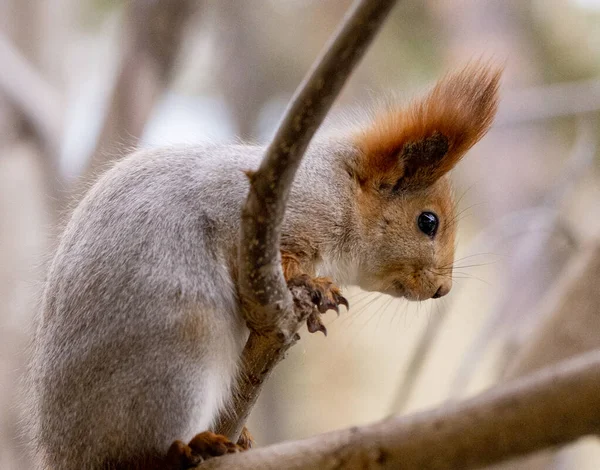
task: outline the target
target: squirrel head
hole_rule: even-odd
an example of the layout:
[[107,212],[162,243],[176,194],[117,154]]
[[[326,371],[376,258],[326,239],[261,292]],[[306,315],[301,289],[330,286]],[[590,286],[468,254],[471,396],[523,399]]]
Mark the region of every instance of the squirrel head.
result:
[[446,76],[438,82],[428,95],[403,109],[389,110],[375,116],[372,123],[354,134],[353,139],[358,151],[354,159],[348,162],[347,170],[352,179],[359,222],[362,252],[359,257],[360,271],[358,282],[361,287],[415,300],[441,297],[451,291],[456,229],[455,207],[452,188],[448,174],[470,148],[484,136],[492,124],[498,106],[498,92],[501,69],[475,62],[460,71]]

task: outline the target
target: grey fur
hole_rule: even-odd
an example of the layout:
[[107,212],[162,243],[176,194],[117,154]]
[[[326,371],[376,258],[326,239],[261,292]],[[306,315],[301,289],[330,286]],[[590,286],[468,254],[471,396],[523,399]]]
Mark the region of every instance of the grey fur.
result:
[[[199,147],[160,149],[133,153],[102,176],[75,210],[63,234],[49,272],[37,325],[30,376],[33,441],[39,468],[69,470],[106,468],[107,462],[120,462],[141,455],[163,455],[174,439],[187,440],[210,427],[219,409],[227,403],[241,351],[248,334],[239,312],[235,285],[232,276],[239,233],[239,214],[249,186],[242,170],[257,168],[264,151],[261,147],[210,145]],[[347,145],[329,142],[312,145],[299,170],[284,224],[283,245],[310,254],[311,258],[351,282],[349,266],[357,264],[351,253],[357,253],[356,214],[344,162],[357,151]]]

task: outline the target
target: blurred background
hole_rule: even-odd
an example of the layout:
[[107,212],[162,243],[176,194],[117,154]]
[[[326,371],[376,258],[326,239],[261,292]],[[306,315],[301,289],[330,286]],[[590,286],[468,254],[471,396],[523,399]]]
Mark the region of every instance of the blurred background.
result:
[[[391,414],[412,412],[468,396],[537,368],[600,345],[600,177],[598,156],[600,95],[600,0],[403,0],[398,6],[343,92],[329,118],[330,126],[391,96],[403,102],[423,91],[445,72],[481,57],[505,64],[500,112],[494,128],[453,173],[461,218],[452,294],[442,299],[414,304],[349,288],[350,312],[325,316],[329,336],[302,334],[302,339],[275,372],[251,418],[250,427],[260,445],[379,420]],[[47,261],[69,211],[100,172],[133,147],[214,141],[268,142],[292,93],[349,6],[350,0],[0,0],[0,469],[32,469],[25,454],[19,424],[19,383]],[[506,469],[597,469],[600,456],[599,442],[587,438],[558,452],[548,452],[496,467]]]

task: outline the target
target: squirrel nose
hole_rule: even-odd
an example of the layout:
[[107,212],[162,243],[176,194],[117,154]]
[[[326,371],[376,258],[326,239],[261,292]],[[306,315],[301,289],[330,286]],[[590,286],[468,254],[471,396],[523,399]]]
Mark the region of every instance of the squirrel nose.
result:
[[437,290],[435,294],[431,297],[435,299],[442,297],[449,293],[451,288],[450,285],[441,285]]

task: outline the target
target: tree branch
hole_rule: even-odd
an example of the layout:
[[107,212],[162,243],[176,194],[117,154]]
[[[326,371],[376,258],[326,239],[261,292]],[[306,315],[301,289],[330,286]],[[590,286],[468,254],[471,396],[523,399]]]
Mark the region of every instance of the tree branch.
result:
[[565,444],[585,435],[600,434],[600,350],[592,352],[541,370],[534,374],[493,389],[473,399],[405,417],[396,417],[368,426],[333,432],[300,441],[284,443],[208,461],[199,466],[198,470],[217,470],[229,468],[271,470],[284,468],[289,470],[330,469],[405,469],[468,470],[554,446]]
[[243,209],[239,257],[240,263],[238,285],[247,323],[251,331],[250,337],[243,353],[243,364],[236,396],[231,411],[219,420],[217,431],[227,435],[233,440],[237,439],[262,386],[274,367],[297,338],[297,330],[313,307],[306,298],[298,298],[296,311],[282,272],[279,247],[280,227],[293,178],[306,148],[352,71],[359,61],[395,3],[395,0],[364,0],[356,2],[332,40],[298,89],[257,172],[250,175],[251,185],[247,201]]
[[5,35],[0,32],[0,62],[2,66],[0,70],[0,89],[23,115],[31,125],[50,157],[57,160],[62,136],[62,129],[63,115],[61,107],[61,100],[59,94],[16,49]]
[[[600,294],[596,286],[600,273],[600,242],[595,241],[589,245],[582,248],[579,253],[572,258],[560,279],[549,289],[533,326],[525,327],[526,340],[516,354],[502,378],[504,381],[525,375],[544,366],[600,348]],[[552,461],[555,457],[554,452],[549,451],[511,463],[510,470],[523,470],[552,468]]]

